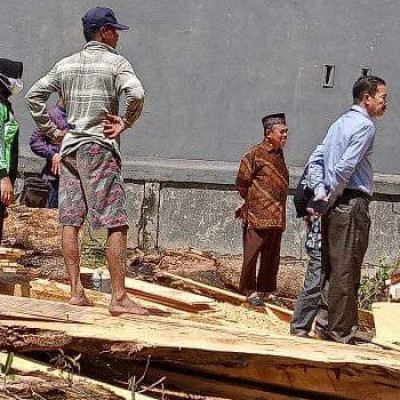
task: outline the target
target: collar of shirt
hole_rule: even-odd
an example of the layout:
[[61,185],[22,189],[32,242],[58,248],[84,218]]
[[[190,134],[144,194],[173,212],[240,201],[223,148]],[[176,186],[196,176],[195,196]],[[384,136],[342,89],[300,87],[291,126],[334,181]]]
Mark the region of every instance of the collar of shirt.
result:
[[282,153],[282,149],[278,149],[274,150],[273,146],[267,140],[265,138],[263,142],[264,146],[269,153],[281,154]]
[[369,119],[371,119],[371,118],[366,110],[362,106],[358,105],[353,105],[351,108],[351,110],[358,112],[359,112]]
[[96,41],[89,41],[84,47],[84,49],[93,50],[98,50],[109,51],[113,53],[118,55],[119,53],[112,47],[104,43],[103,43]]

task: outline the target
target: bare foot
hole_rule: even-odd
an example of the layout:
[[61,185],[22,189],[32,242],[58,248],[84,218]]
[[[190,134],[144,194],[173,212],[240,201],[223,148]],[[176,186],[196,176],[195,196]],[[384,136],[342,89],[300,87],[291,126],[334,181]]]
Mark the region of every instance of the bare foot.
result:
[[121,300],[117,301],[112,301],[112,302],[109,307],[109,311],[112,316],[117,316],[121,314],[126,314],[147,315],[150,313],[145,309],[143,308],[133,301],[129,299],[129,298],[126,294]]
[[83,294],[84,295],[77,295],[71,296],[68,302],[68,303],[72,305],[83,306],[93,306],[93,302]]

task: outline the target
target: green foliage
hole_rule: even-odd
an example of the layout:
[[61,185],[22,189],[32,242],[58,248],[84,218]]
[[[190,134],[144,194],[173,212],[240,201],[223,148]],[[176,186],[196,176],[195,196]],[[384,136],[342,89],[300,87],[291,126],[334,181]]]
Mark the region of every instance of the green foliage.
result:
[[7,358],[5,364],[0,363],[0,369],[1,373],[3,376],[3,388],[5,388],[7,384],[7,381],[8,377],[12,376],[14,376],[10,374],[14,358],[14,354],[15,353],[11,352],[7,354]]
[[388,297],[388,289],[385,284],[386,280],[390,279],[392,272],[396,269],[396,265],[387,265],[387,256],[383,255],[381,258],[374,277],[365,276],[361,278],[359,293],[359,308],[367,310],[371,310],[372,303],[380,301],[386,301]]

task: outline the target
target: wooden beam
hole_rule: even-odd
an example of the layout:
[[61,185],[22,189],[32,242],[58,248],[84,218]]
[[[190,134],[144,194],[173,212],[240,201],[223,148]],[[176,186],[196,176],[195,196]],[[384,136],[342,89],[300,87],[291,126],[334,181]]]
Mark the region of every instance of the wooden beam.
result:
[[[165,271],[161,271],[159,275],[175,280],[183,281],[188,288],[194,288],[199,291],[208,296],[210,296],[220,301],[228,302],[232,304],[238,305],[247,304],[246,297],[240,294],[229,291],[224,289],[218,288],[187,278],[182,277]],[[265,306],[266,309],[272,311],[276,315],[282,320],[289,322],[293,314],[292,311],[282,307],[280,307],[270,303],[266,303]]]
[[[128,292],[143,299],[161,304],[186,311],[194,312],[205,311],[213,311],[212,307],[215,303],[215,300],[211,298],[190,293],[139,280],[126,277],[125,280],[125,286]],[[87,268],[82,268],[81,274],[92,274],[94,271]]]
[[[69,299],[71,290],[70,285],[44,279],[35,279],[30,282],[30,289],[29,294],[24,296],[33,298],[53,301],[57,301],[66,303]],[[177,314],[182,315],[183,311],[178,310],[174,308],[148,301],[140,298],[136,298],[135,301],[141,306],[147,309],[152,315],[164,315],[168,316],[172,314]],[[108,309],[111,299],[111,295],[90,289],[86,289],[86,294],[95,306]]]

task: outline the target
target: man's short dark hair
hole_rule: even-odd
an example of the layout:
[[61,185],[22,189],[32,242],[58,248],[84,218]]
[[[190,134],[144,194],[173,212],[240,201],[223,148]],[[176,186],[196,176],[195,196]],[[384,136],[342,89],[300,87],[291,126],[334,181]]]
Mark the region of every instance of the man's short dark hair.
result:
[[99,31],[101,29],[97,29],[95,30],[83,32],[84,34],[84,36],[87,42],[93,41],[96,35]]
[[365,94],[368,94],[372,96],[376,95],[378,86],[382,85],[386,85],[385,81],[381,78],[371,75],[363,76],[358,79],[355,83],[353,87],[353,100],[354,104],[360,104]]

